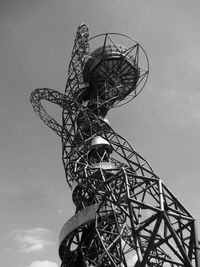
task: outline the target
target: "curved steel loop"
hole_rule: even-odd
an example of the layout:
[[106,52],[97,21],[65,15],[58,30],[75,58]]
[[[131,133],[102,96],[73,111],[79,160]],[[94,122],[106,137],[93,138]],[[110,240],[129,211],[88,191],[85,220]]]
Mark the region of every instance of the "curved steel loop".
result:
[[71,108],[68,99],[65,94],[63,94],[55,90],[47,88],[39,88],[37,89],[36,89],[32,92],[30,97],[30,101],[34,110],[46,125],[50,128],[57,134],[61,137],[62,132],[68,130],[63,128],[51,115],[50,116],[47,112],[40,101],[45,100],[54,104],[59,105],[62,109],[66,109],[70,110]]

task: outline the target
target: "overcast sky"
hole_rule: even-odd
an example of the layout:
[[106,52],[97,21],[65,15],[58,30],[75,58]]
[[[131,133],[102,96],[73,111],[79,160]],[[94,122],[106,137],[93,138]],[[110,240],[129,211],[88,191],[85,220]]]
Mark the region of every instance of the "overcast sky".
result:
[[[129,142],[150,164],[156,172],[197,220],[200,224],[199,192],[200,184],[200,92],[199,88],[200,80],[200,2],[184,0],[137,0],[55,0],[0,0],[0,211],[1,215],[0,240],[0,266],[7,267],[57,267],[61,264],[57,253],[59,231],[66,220],[74,214],[70,191],[66,183],[61,157],[61,139],[43,124],[33,111],[29,100],[30,94],[35,88],[48,87],[63,92],[67,78],[67,71],[77,26],[83,22],[89,25],[91,36],[106,32],[117,32],[129,35],[138,41],[145,49],[150,61],[150,77],[141,94],[129,104],[117,109],[113,109],[108,117],[113,128]],[[50,106],[51,112],[58,112],[57,108]]]

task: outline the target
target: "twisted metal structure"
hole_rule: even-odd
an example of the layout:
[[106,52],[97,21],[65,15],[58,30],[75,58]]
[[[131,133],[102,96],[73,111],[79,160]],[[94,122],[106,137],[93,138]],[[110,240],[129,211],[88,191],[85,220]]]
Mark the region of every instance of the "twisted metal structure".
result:
[[[70,218],[61,229],[59,243],[59,254],[62,262],[61,267],[83,266],[92,267],[108,266],[123,267],[133,266],[138,267],[150,266],[193,267],[200,267],[199,246],[195,220],[157,175],[153,171],[145,159],[138,154],[124,138],[114,131],[105,116],[111,108],[121,105],[135,98],[145,85],[148,75],[148,60],[144,50],[136,41],[127,36],[113,33],[102,34],[89,39],[89,31],[87,25],[83,24],[78,27],[68,72],[68,78],[64,94],[54,90],[45,88],[33,91],[31,95],[31,103],[34,110],[49,128],[62,138],[62,157],[67,181],[72,191],[72,198],[76,208],[75,215]],[[61,125],[51,116],[47,113],[42,104],[42,100],[46,100],[60,106],[63,111]]]

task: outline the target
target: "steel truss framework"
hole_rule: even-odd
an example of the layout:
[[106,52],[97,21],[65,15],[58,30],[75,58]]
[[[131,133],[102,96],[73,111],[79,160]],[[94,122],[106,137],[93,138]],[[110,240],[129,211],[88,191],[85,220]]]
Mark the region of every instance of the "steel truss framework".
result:
[[[72,191],[72,198],[76,208],[75,215],[65,223],[61,230],[59,252],[63,267],[82,266],[118,266],[129,266],[142,267],[147,266],[200,267],[199,245],[195,220],[162,181],[153,171],[145,159],[138,154],[127,141],[113,130],[105,117],[110,108],[126,103],[135,97],[145,85],[148,75],[148,60],[142,47],[134,40],[124,35],[116,34],[103,34],[89,39],[89,31],[87,25],[83,24],[78,27],[68,73],[68,79],[64,94],[48,88],[37,89],[31,93],[31,103],[35,112],[39,115],[46,125],[62,138],[62,157],[66,175],[66,179]],[[61,125],[52,116],[47,113],[42,104],[42,100],[46,100],[60,106],[63,111]],[[119,45],[115,40],[125,40],[125,44]]]

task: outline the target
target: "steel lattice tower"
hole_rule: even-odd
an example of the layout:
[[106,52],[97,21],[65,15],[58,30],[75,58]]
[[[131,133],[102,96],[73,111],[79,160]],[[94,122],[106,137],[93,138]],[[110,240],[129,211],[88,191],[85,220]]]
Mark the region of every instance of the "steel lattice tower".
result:
[[[31,102],[34,110],[46,124],[62,138],[62,157],[67,181],[72,191],[72,198],[76,208],[75,215],[68,220],[61,229],[59,243],[59,254],[62,262],[61,267],[98,267],[103,266],[108,267],[142,267],[147,266],[200,267],[199,245],[195,220],[157,175],[153,171],[145,159],[134,150],[127,141],[112,129],[106,117],[110,108],[122,105],[136,97],[144,86],[148,76],[148,61],[145,51],[136,41],[125,35],[110,33],[102,34],[89,39],[89,31],[87,25],[83,24],[78,27],[68,72],[68,78],[64,94],[54,90],[45,88],[33,91],[31,95]],[[42,100],[46,100],[60,106],[63,110],[62,117],[62,125],[47,113],[42,104]]]

